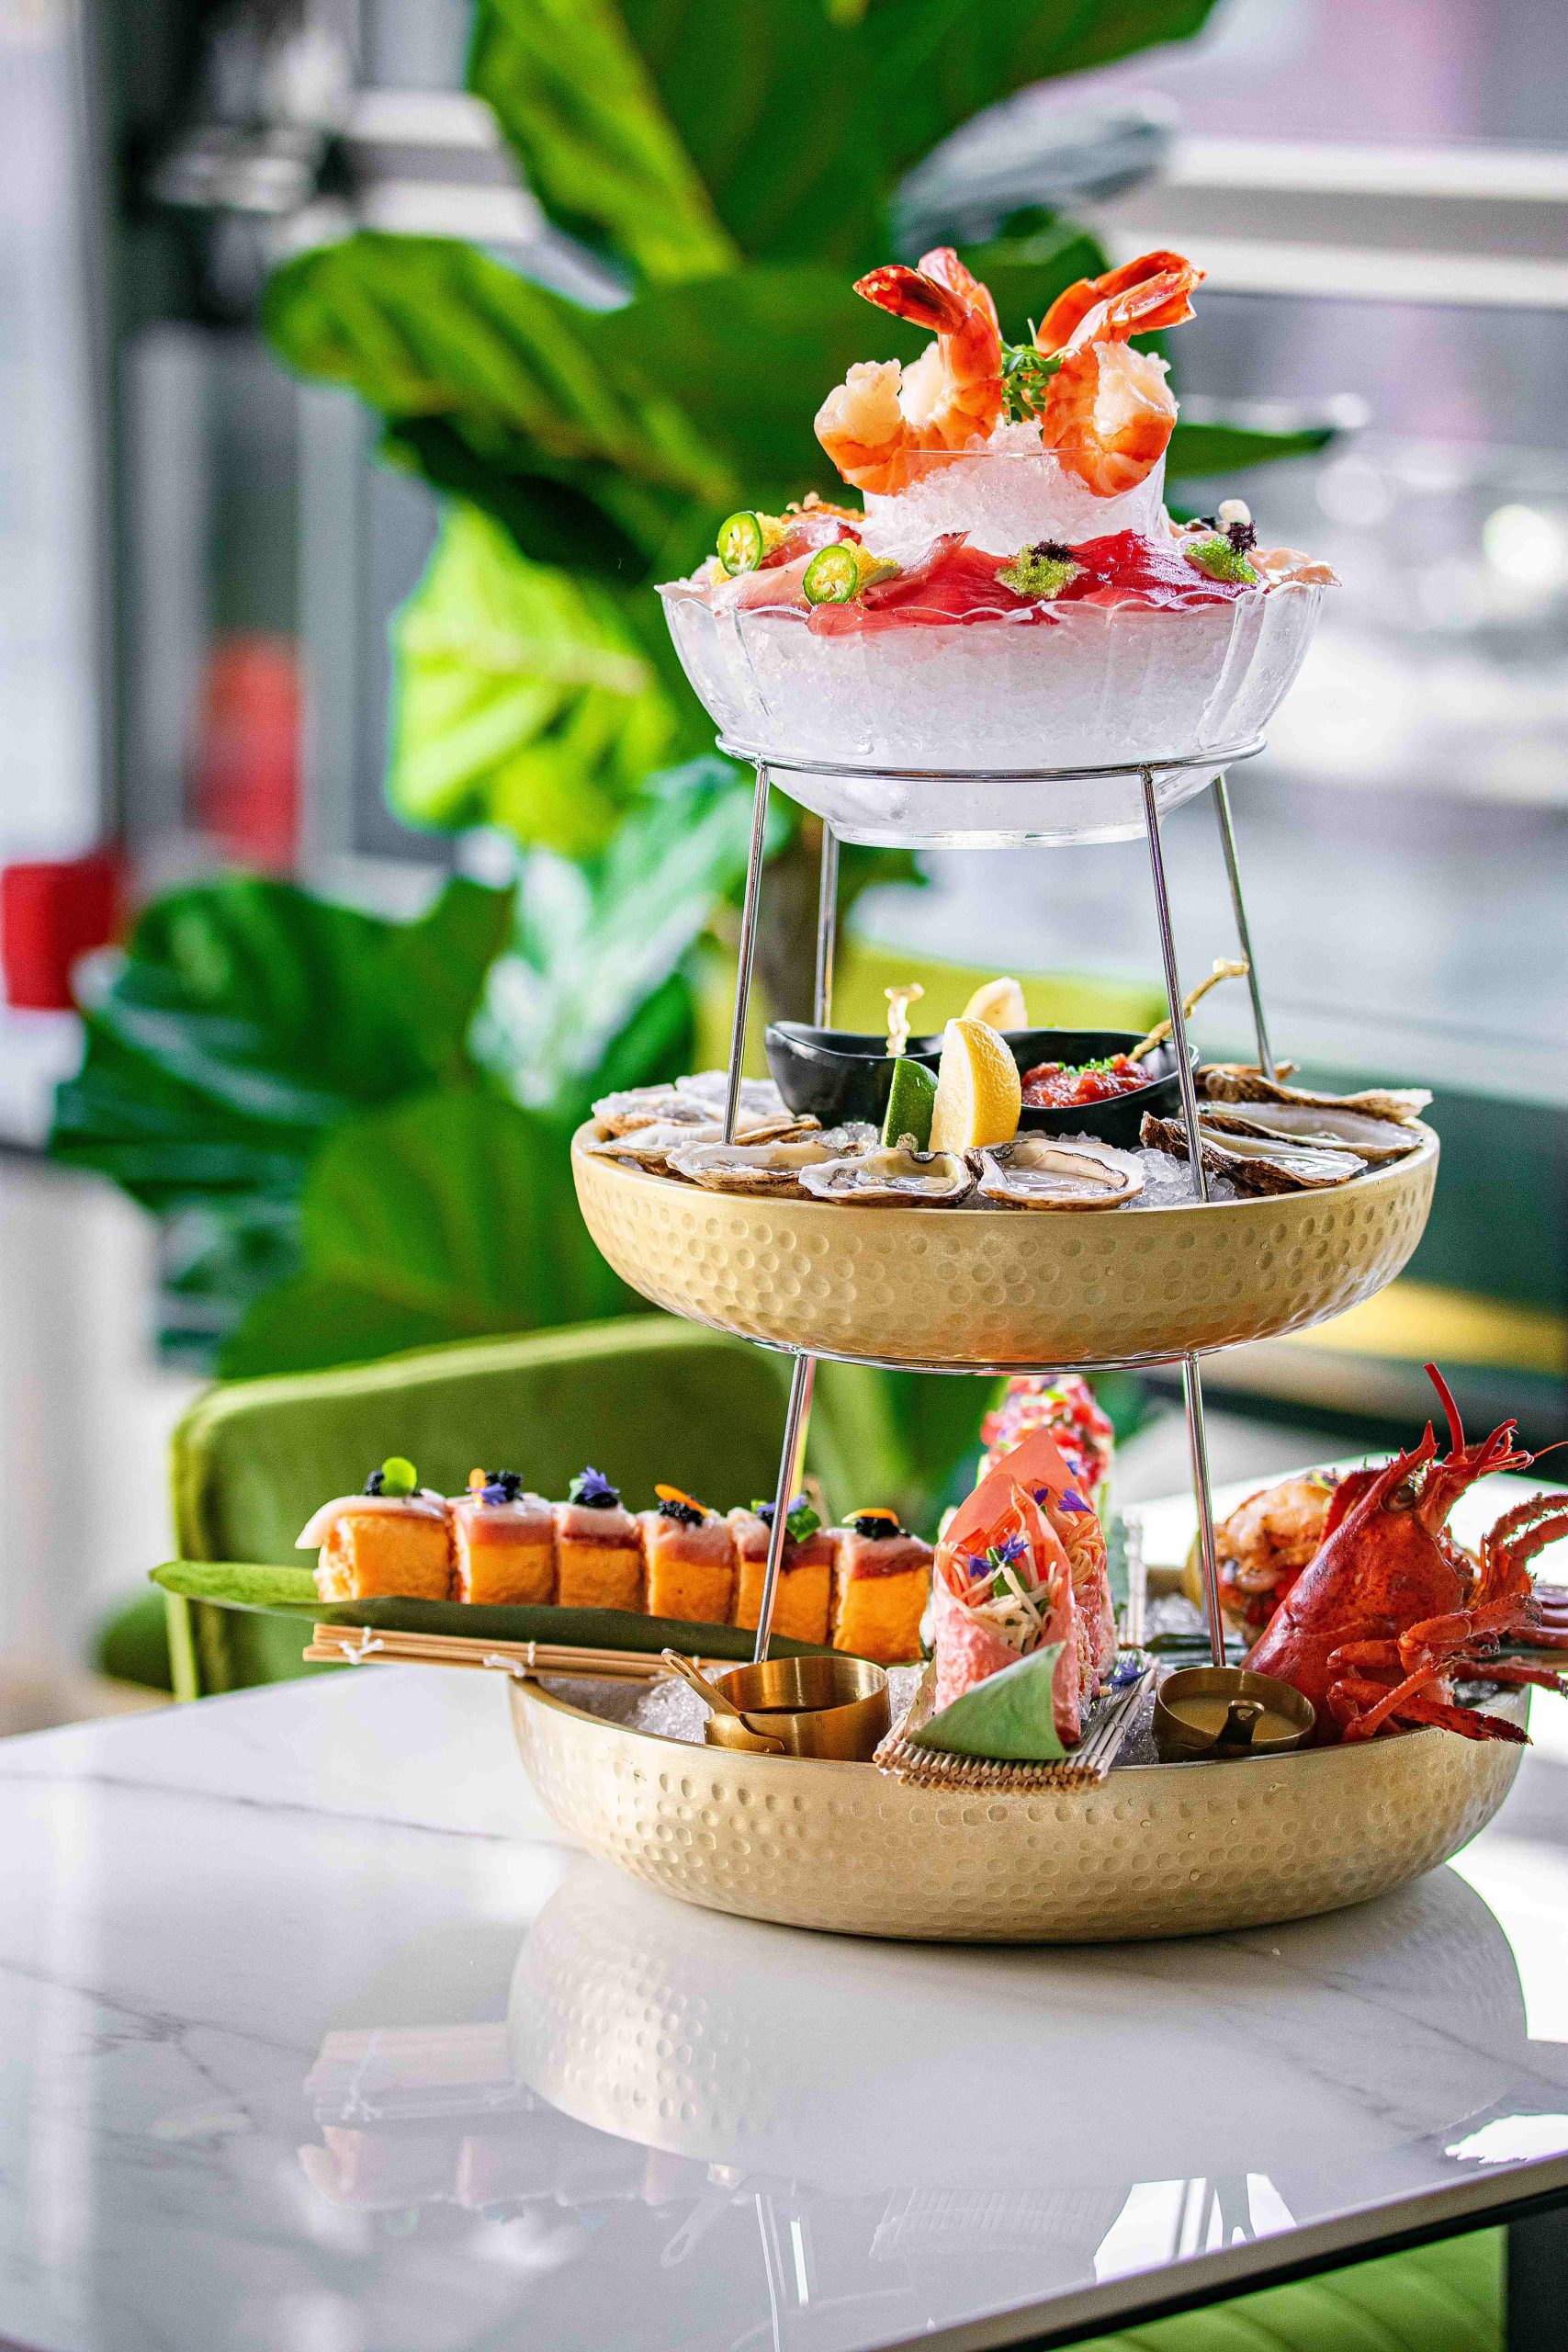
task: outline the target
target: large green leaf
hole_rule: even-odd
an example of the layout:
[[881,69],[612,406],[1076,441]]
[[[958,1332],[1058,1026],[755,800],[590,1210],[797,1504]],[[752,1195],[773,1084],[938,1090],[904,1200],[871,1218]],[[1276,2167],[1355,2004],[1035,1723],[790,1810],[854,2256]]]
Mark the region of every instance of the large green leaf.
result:
[[487,972],[510,924],[510,895],[456,879],[417,922],[393,922],[316,899],[288,883],[238,876],[171,893],[144,910],[123,957],[99,960],[84,978],[85,1050],[81,1072],[59,1089],[51,1149],[57,1158],[110,1174],[146,1205],[161,1209],[188,1198],[226,1192],[290,1197],[312,1150],[345,1112],[447,1080],[467,1068],[466,1037]]
[[682,503],[693,499],[722,503],[728,482],[687,422],[673,390],[625,377],[601,331],[615,313],[593,312],[525,278],[483,252],[454,241],[366,232],[290,259],[268,282],[264,323],[283,357],[302,374],[351,386],[396,425],[441,420],[475,466],[514,480],[535,476],[589,496],[629,539],[642,547],[657,546]]
[[1174,430],[1166,464],[1170,479],[1208,477],[1225,478],[1247,468],[1320,452],[1337,437],[1337,428],[1330,424],[1279,428],[1253,427],[1217,421],[1179,419]]
[[[651,134],[649,94],[656,90],[669,130],[735,244],[752,258],[821,260],[847,271],[885,258],[886,209],[899,177],[945,135],[990,103],[1031,83],[1106,63],[1155,43],[1188,37],[1204,23],[1213,0],[1100,0],[1065,7],[1038,0],[870,0],[863,7],[828,0],[620,0],[581,10],[568,0],[481,0],[470,78],[515,148],[530,183],[564,226],[592,233],[648,269],[649,230],[634,217],[666,201],[671,148]],[[641,61],[632,138],[618,138],[597,190],[592,174],[600,109],[584,93],[607,71],[618,87],[632,78],[631,59]],[[690,239],[690,214],[682,209],[676,225]],[[666,275],[679,255],[656,255]]]
[[564,1125],[484,1092],[446,1089],[339,1125],[313,1161],[300,1202],[305,1271],[260,1299],[222,1351],[221,1368],[230,1376],[313,1369],[441,1341],[586,1320],[640,1306],[599,1257],[577,1210]]
[[598,1090],[609,1051],[644,1007],[662,1019],[658,996],[711,918],[716,905],[734,889],[746,871],[751,789],[728,763],[711,756],[653,780],[602,856],[577,864],[536,851],[524,870],[513,944],[495,964],[474,1036],[475,1053],[519,1101],[550,1104],[567,1117]]
[[615,0],[500,0],[478,12],[470,77],[476,88],[505,92],[504,125],[547,125],[547,135],[527,140],[526,163],[532,187],[564,228],[626,262],[649,279],[698,276],[730,266],[738,257],[687,150],[682,144]]
[[625,618],[625,596],[592,579],[530,562],[498,524],[471,507],[449,508],[428,570],[393,624],[396,673],[388,790],[394,809],[412,823],[454,829],[489,823],[570,856],[602,849],[645,776],[667,756],[682,730],[692,736],[691,697],[674,703]]

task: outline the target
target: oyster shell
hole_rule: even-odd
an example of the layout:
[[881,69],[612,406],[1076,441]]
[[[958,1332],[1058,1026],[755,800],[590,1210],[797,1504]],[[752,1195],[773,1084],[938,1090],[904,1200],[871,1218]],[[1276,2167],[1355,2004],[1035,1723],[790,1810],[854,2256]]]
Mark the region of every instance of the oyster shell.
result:
[[[1242,1191],[1261,1194],[1334,1188],[1364,1172],[1367,1162],[1348,1150],[1309,1146],[1280,1138],[1264,1138],[1218,1132],[1200,1119],[1201,1147],[1205,1170],[1226,1177]],[[1185,1123],[1145,1114],[1139,1129],[1142,1143],[1182,1158],[1190,1157]]]
[[729,1193],[797,1194],[802,1170],[841,1157],[841,1144],[818,1133],[787,1140],[727,1145],[720,1141],[688,1144],[669,1153],[668,1171],[707,1189]]
[[973,1192],[975,1178],[965,1159],[957,1154],[921,1152],[911,1148],[907,1140],[893,1148],[880,1147],[802,1169],[799,1180],[802,1189],[813,1198],[834,1201],[853,1201],[866,1204],[954,1205]]
[[1405,1125],[1415,1123],[1432,1100],[1429,1091],[1418,1089],[1371,1089],[1342,1096],[1295,1087],[1267,1078],[1258,1069],[1235,1066],[1208,1066],[1199,1073],[1206,1095],[1216,1101],[1306,1107],[1362,1116],[1379,1122]]
[[713,1115],[696,1103],[683,1101],[672,1083],[619,1091],[598,1099],[591,1106],[597,1136],[608,1139],[659,1122],[694,1125]]
[[[771,1080],[741,1079],[738,1112],[741,1122],[786,1122],[793,1116],[776,1085]],[[673,1089],[679,1099],[699,1104],[706,1116],[722,1118],[727,1101],[728,1078],[726,1070],[711,1070],[676,1079]]]
[[[674,1152],[701,1145],[722,1145],[723,1123],[716,1119],[695,1123],[659,1120],[611,1136],[599,1136],[582,1146],[587,1153],[626,1162],[652,1171],[665,1170]],[[757,1145],[802,1136],[811,1131],[814,1122],[787,1118],[782,1122],[748,1125],[743,1120],[738,1124],[737,1143]]]
[[1007,1144],[986,1148],[980,1153],[979,1193],[987,1200],[1027,1209],[1087,1210],[1119,1207],[1143,1191],[1143,1170],[1136,1157],[1091,1137],[1062,1138],[1037,1132],[1024,1132]]
[[1330,1149],[1349,1149],[1371,1165],[1392,1161],[1418,1148],[1422,1138],[1417,1126],[1358,1111],[1303,1103],[1213,1101],[1204,1104],[1201,1116],[1203,1128],[1227,1136],[1276,1139]]

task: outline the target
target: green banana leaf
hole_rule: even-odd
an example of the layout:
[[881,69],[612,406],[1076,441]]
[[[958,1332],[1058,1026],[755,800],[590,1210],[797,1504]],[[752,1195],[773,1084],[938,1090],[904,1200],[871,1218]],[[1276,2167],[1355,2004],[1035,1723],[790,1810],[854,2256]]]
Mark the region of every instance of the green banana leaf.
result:
[[1063,1759],[1068,1753],[1056,1732],[1051,1696],[1055,1669],[1065,1645],[1050,1644],[982,1680],[909,1735],[910,1745],[944,1753],[998,1760],[1046,1762]]
[[487,823],[570,857],[603,850],[644,778],[681,748],[699,748],[698,709],[688,689],[672,697],[625,616],[626,594],[592,577],[532,562],[498,522],[471,506],[452,505],[423,579],[394,621],[395,684],[387,790],[392,808],[410,823],[455,830]]
[[[573,863],[536,850],[525,867],[513,942],[493,968],[472,1045],[482,1064],[521,1102],[553,1106],[564,1119],[581,1114],[594,1093],[669,1073],[670,1040],[652,1057],[645,1046],[630,1056],[625,1049],[639,1022],[660,1029],[671,1000],[660,997],[720,904],[744,879],[753,786],[728,763],[711,755],[649,781],[602,856]],[[781,839],[790,820],[780,807],[773,836]],[[645,1065],[637,1078],[623,1075],[630,1061]]]
[[1175,426],[1167,458],[1168,476],[1173,480],[1204,477],[1225,479],[1245,469],[1286,458],[1317,454],[1337,438],[1337,428],[1330,424],[1276,428],[1244,426],[1217,421],[1179,419]]
[[[396,1598],[331,1603],[320,1600],[311,1569],[243,1563],[175,1561],[151,1570],[151,1581],[177,1597],[247,1611],[290,1616],[313,1623],[507,1642],[560,1643],[654,1656],[670,1646],[700,1657],[750,1660],[756,1636],[746,1628],[660,1619],[622,1611],[551,1606],[501,1606]],[[820,1655],[823,1647],[775,1636],[770,1654],[783,1656]]]
[[332,904],[281,881],[240,876],[174,892],[146,908],[122,956],[96,960],[82,982],[85,1047],[82,1070],[59,1090],[51,1149],[61,1160],[106,1171],[151,1208],[223,1190],[276,1194],[291,1189],[320,1139],[348,1112],[445,1081],[467,1067],[465,1038],[487,973],[508,932],[512,895],[457,879],[417,922],[395,922]]
[[557,221],[654,278],[720,270],[717,236],[751,259],[818,259],[845,273],[886,259],[886,207],[902,174],[974,113],[1029,84],[1083,70],[1201,29],[1213,0],[1115,0],[1092,7],[1048,7],[1037,0],[732,0],[721,8],[670,0],[480,0],[470,66],[470,86],[489,102],[535,190]]
[[585,1321],[642,1306],[599,1255],[577,1210],[564,1123],[472,1088],[442,1090],[340,1125],[312,1163],[299,1202],[303,1271],[257,1299],[222,1350],[220,1368],[230,1377],[311,1370],[438,1342]]

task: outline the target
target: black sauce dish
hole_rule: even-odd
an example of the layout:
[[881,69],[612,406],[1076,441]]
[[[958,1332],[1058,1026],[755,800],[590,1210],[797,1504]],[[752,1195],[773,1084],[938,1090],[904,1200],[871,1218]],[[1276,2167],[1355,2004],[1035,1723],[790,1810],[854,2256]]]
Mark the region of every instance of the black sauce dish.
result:
[[[886,1035],[837,1031],[785,1021],[769,1025],[763,1037],[770,1070],[789,1109],[798,1115],[815,1115],[827,1127],[862,1120],[881,1128],[894,1069]],[[1060,1136],[1088,1134],[1122,1148],[1137,1149],[1142,1116],[1180,1117],[1180,1091],[1175,1054],[1168,1039],[1145,1058],[1150,1081],[1134,1091],[1092,1104],[1044,1107],[1023,1105],[1020,1131]],[[1002,1033],[1021,1073],[1051,1060],[1071,1068],[1128,1051],[1142,1039],[1139,1032],[1032,1029]],[[941,1035],[910,1037],[908,1056],[935,1072],[941,1057]],[[1190,1048],[1194,1069],[1200,1060],[1196,1048]]]
[[[789,1109],[797,1115],[815,1115],[826,1128],[863,1120],[880,1128],[886,1114],[894,1066],[886,1034],[858,1033],[818,1028],[793,1021],[771,1023],[764,1033],[764,1046],[772,1075]],[[935,1072],[940,1057],[941,1035],[911,1036],[907,1051],[909,1057]]]
[[[1141,1122],[1146,1112],[1164,1118],[1181,1117],[1180,1086],[1177,1057],[1168,1038],[1147,1055],[1140,1066],[1150,1073],[1148,1084],[1098,1102],[1063,1106],[1022,1106],[1019,1130],[1055,1136],[1089,1135],[1113,1146],[1130,1150],[1139,1148]],[[1048,1061],[1074,1068],[1131,1051],[1145,1032],[1040,1029],[1003,1033],[1022,1074]],[[1196,1047],[1189,1046],[1194,1070],[1200,1059]]]

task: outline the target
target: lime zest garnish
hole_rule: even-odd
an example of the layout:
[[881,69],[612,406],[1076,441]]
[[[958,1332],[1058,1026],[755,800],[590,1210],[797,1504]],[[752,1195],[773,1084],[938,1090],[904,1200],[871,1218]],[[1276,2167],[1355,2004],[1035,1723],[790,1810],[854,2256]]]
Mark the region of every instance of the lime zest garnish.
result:
[[1186,560],[1206,576],[1218,582],[1246,585],[1259,584],[1260,576],[1243,550],[1235,545],[1228,535],[1208,537],[1185,545],[1181,549]]
[[1084,568],[1074,558],[1069,549],[1055,542],[1044,541],[1022,548],[997,572],[998,581],[1020,595],[1043,599],[1055,598]]

